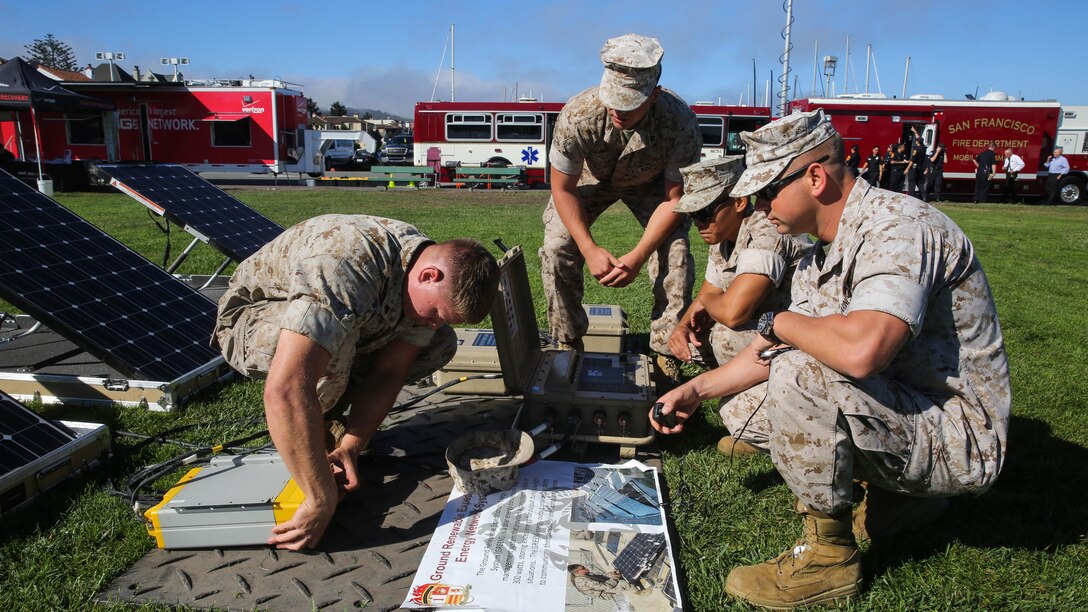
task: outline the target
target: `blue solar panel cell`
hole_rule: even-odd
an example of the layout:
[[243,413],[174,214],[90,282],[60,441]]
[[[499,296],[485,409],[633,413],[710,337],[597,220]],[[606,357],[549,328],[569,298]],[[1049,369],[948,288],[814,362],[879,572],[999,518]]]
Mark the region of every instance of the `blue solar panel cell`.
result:
[[242,261],[284,231],[282,227],[219,188],[182,166],[167,164],[104,164],[97,167],[114,179],[112,184],[146,206],[189,231],[235,261]]
[[6,394],[0,393],[0,475],[6,474],[52,452],[73,440],[75,437],[38,416]]
[[220,356],[208,344],[215,320],[215,303],[62,206],[0,170],[0,295],[95,357],[129,377],[148,380],[172,381]]

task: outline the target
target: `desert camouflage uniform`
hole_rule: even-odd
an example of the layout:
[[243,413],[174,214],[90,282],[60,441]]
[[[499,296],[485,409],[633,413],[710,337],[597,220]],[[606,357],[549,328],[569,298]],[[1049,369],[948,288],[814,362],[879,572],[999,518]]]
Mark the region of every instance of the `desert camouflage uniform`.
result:
[[[644,229],[657,207],[665,200],[664,180],[682,183],[679,169],[699,160],[701,139],[694,113],[684,101],[669,90],[663,90],[644,118],[631,130],[619,130],[612,125],[605,106],[599,100],[597,86],[575,95],[565,106],[557,121],[549,158],[551,165],[564,174],[580,175],[577,191],[589,226],[617,200],[623,201]],[[585,261],[555,209],[554,201],[550,201],[543,216],[545,227],[544,243],[539,252],[551,334],[556,340],[574,345],[584,336],[588,328],[588,319],[581,305],[584,294],[583,270]],[[654,301],[651,317],[651,348],[660,353],[668,353],[667,342],[672,329],[689,304],[694,281],[694,262],[689,250],[688,235],[691,221],[685,218],[647,261],[646,268],[653,285]]]
[[704,281],[725,292],[737,276],[743,274],[758,274],[768,277],[775,286],[758,306],[752,319],[732,330],[719,322],[698,334],[702,347],[689,346],[693,356],[699,355],[703,365],[713,368],[728,362],[755,338],[757,317],[767,311],[788,309],[791,302],[791,280],[798,263],[812,244],[809,239],[780,235],[764,212],[758,211],[742,221],[735,244],[727,241],[710,246]]
[[911,337],[883,372],[860,380],[840,374],[799,350],[780,355],[772,362],[764,407],[768,428],[761,436],[777,468],[802,503],[831,516],[850,507],[852,479],[864,480],[888,490],[919,496],[949,496],[986,491],[999,473],[1004,460],[1011,396],[1008,367],[994,301],[986,277],[965,234],[944,214],[915,199],[857,182],[849,195],[834,240],[828,245],[818,243],[800,264],[793,283],[793,311],[816,318],[872,309],[890,314],[909,324]]
[[230,366],[249,377],[264,378],[268,372],[281,330],[285,329],[307,336],[333,355],[325,374],[318,382],[318,394],[323,410],[329,411],[351,385],[370,370],[374,353],[396,338],[423,348],[408,376],[412,381],[432,373],[453,358],[457,337],[448,325],[435,332],[402,316],[405,273],[416,254],[433,242],[412,226],[395,220],[359,215],[324,215],[294,225],[239,265],[221,301],[212,345],[217,342]]

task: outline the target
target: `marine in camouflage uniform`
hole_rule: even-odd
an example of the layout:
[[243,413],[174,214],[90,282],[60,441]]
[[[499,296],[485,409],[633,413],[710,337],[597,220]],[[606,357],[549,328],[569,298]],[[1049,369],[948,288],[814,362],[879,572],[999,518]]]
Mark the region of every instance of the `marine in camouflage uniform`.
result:
[[[447,323],[477,322],[487,314],[497,289],[498,269],[493,256],[476,241],[459,240],[436,244],[410,225],[398,221],[359,215],[326,215],[305,221],[287,230],[239,265],[220,303],[213,339],[230,365],[247,376],[265,379],[264,405],[269,434],[305,499],[289,520],[274,527],[268,543],[283,548],[297,549],[316,546],[330,519],[340,496],[360,486],[355,461],[387,414],[404,382],[425,376],[451,360],[456,348],[456,336]],[[350,413],[333,432],[339,439],[322,439],[321,414],[338,417],[350,407]]]
[[[552,195],[544,214],[545,236],[539,252],[551,334],[558,341],[578,348],[588,328],[588,318],[581,305],[584,293],[583,270],[589,253],[590,272],[605,286],[619,287],[629,284],[644,263],[653,285],[654,302],[651,314],[651,349],[666,354],[669,333],[690,301],[694,268],[687,237],[690,224],[683,216],[670,213],[682,193],[680,168],[699,160],[701,141],[696,118],[690,107],[674,93],[657,87],[662,51],[656,40],[632,34],[608,40],[600,53],[606,67],[600,86],[585,90],[569,100],[557,120],[550,152]],[[616,201],[622,201],[646,231],[635,247],[621,258],[601,251],[588,230],[599,216]]]
[[[715,368],[728,362],[756,338],[755,321],[761,313],[789,308],[791,279],[798,262],[812,243],[806,238],[780,235],[762,211],[756,211],[749,198],[733,198],[728,195],[744,170],[743,155],[708,160],[683,168],[684,194],[674,211],[690,216],[704,242],[710,246],[704,284],[692,304],[672,333],[670,347],[683,361],[694,361],[705,367]],[[757,392],[725,397],[719,403],[719,411],[731,433],[752,425],[749,431],[765,430],[765,411],[756,411],[763,399]],[[727,435],[717,446],[724,455],[757,453],[757,448],[741,444]]]
[[435,330],[403,317],[403,288],[407,267],[419,250],[433,242],[411,225],[395,220],[357,215],[325,215],[296,224],[238,266],[220,303],[214,337],[230,366],[248,377],[263,379],[268,373],[283,328],[309,337],[333,356],[326,371],[316,385],[323,412],[332,411],[354,378],[370,370],[370,355],[397,337],[423,349],[409,374],[409,381],[425,377],[449,362],[456,350],[456,335],[448,325]]
[[[776,467],[798,499],[797,510],[805,519],[805,533],[795,546],[765,564],[735,568],[726,580],[726,592],[753,603],[781,609],[857,595],[861,581],[859,556],[854,533],[872,538],[929,521],[945,507],[932,501],[948,496],[983,493],[991,486],[1003,466],[1011,400],[1008,367],[992,292],[970,241],[948,216],[918,200],[856,181],[843,169],[841,140],[820,110],[792,115],[744,136],[749,168],[731,194],[761,193],[780,232],[816,234],[820,240],[801,262],[794,278],[792,308],[760,318],[760,338],[728,365],[661,399],[683,407],[707,392],[727,393],[759,381],[765,362],[753,361],[755,354],[779,341],[797,348],[772,360],[764,403],[767,430],[747,441],[767,447]],[[868,495],[851,522],[852,485],[855,479],[867,482]]]

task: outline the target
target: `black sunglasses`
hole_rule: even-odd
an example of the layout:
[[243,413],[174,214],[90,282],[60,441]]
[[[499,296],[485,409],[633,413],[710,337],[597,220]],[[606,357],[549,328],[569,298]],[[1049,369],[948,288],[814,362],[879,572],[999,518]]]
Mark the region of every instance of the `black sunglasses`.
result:
[[722,206],[723,202],[719,202],[712,204],[698,210],[687,213],[693,222],[707,224],[712,222],[718,210]]
[[819,159],[808,163],[801,168],[779,179],[768,184],[756,192],[757,198],[768,201],[774,200],[779,194],[781,190],[791,182],[804,174],[811,165],[822,163],[830,159],[830,155],[825,155]]

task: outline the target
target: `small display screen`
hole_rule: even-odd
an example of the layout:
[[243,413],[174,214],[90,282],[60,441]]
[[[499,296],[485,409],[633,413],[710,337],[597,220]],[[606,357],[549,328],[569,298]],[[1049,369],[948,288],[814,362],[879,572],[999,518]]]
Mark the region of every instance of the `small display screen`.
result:
[[635,364],[623,363],[611,358],[585,357],[581,361],[577,387],[578,391],[631,394],[639,392],[635,379]]

